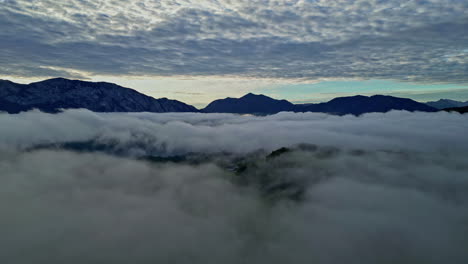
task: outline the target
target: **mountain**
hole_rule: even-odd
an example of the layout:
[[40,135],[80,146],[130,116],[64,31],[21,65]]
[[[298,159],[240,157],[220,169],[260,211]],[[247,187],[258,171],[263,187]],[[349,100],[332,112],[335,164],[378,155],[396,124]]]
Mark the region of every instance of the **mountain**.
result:
[[410,99],[379,95],[375,95],[370,97],[360,95],[356,96],[336,98],[328,102],[316,104],[301,104],[295,105],[285,100],[276,100],[264,95],[255,95],[250,93],[240,98],[228,98],[214,101],[207,106],[202,112],[211,113],[229,113],[252,114],[273,114],[283,111],[306,112],[321,112],[340,115],[351,114],[358,115],[373,112],[387,112],[391,110],[421,111],[428,112],[435,112],[437,109]]
[[357,115],[373,112],[387,112],[393,110],[420,111],[427,112],[435,112],[437,109],[422,103],[417,102],[411,99],[380,95],[376,95],[368,97],[366,96],[358,95],[356,96],[335,98],[330,101],[325,103],[296,105],[295,108],[295,112],[321,112],[340,115],[350,114]]
[[268,97],[264,95],[257,95],[250,93],[240,98],[228,98],[216,100],[211,103],[205,108],[200,111],[207,113],[227,113],[250,114],[274,114],[283,111],[293,111],[295,105],[285,100],[278,100]]
[[449,108],[443,109],[444,111],[451,112],[456,111],[454,112],[464,113],[468,113],[468,106],[462,106],[464,107],[459,107]]
[[[5,111],[9,113],[16,113],[33,109],[38,109],[45,112],[57,112],[61,109],[83,108],[97,112],[199,112],[196,108],[181,102],[164,98],[156,99],[133,90],[110,83],[102,82],[90,82],[60,78],[56,78],[26,85],[0,79],[0,111]],[[282,111],[301,112],[321,112],[340,115],[349,114],[358,115],[371,112],[386,112],[392,110],[420,111],[433,112],[438,110],[428,105],[414,101],[410,99],[379,95],[368,97],[362,95],[336,98],[328,102],[316,104],[303,104],[295,105],[285,100],[278,100],[265,96],[250,93],[240,98],[227,98],[214,101],[201,111],[207,113],[227,113],[250,114],[274,114]],[[451,100],[439,100],[446,103]]]
[[198,112],[198,110],[194,107],[178,101],[165,98],[157,99],[140,93],[134,90],[116,85],[111,83],[101,82],[90,82],[60,78],[56,78],[26,85],[4,80],[0,80],[0,111],[5,111],[11,113],[16,113],[33,109],[35,108],[45,112],[56,112],[62,109],[84,108],[97,112]]
[[452,108],[468,106],[468,101],[464,102],[447,99],[439,99],[441,100],[428,102],[426,104],[432,107],[439,109]]

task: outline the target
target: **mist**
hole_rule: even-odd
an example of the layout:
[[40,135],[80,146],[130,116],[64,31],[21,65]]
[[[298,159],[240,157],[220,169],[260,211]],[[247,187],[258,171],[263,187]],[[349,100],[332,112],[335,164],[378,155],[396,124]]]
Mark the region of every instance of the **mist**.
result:
[[468,144],[468,116],[454,113],[411,113],[402,111],[354,116],[335,116],[313,113],[285,113],[264,117],[217,114],[94,113],[84,110],[70,110],[55,115],[34,111],[13,115],[0,113],[0,262],[5,263],[345,263],[466,263],[468,259]]
[[431,113],[396,111],[366,114],[359,117],[348,115],[343,117],[317,113],[293,113],[285,112],[265,117],[246,116],[227,114],[176,113],[163,114],[145,113],[94,113],[87,110],[71,110],[58,114],[47,114],[35,111],[14,115],[0,114],[0,138],[0,150],[23,150],[40,145],[50,145],[71,142],[92,142],[96,144],[109,146],[128,155],[152,155],[165,156],[184,154],[193,152],[204,153],[230,152],[243,154],[262,149],[268,151],[303,143],[307,143],[351,149],[432,151],[463,152],[468,150],[468,140],[462,139],[468,129],[467,116],[454,113]]

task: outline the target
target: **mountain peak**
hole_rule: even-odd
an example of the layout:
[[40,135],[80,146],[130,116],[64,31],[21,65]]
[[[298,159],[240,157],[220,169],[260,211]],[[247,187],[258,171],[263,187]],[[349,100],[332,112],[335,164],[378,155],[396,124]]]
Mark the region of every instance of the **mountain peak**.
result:
[[33,83],[50,83],[65,82],[72,81],[72,80],[61,77],[56,77],[58,78],[52,78],[36,82]]
[[57,78],[53,78],[45,80],[46,81],[71,81],[73,80],[61,77],[55,77]]
[[83,108],[97,112],[198,112],[198,110],[194,107],[175,100],[163,99],[156,99],[138,92],[129,88],[122,87],[116,84],[100,82],[92,82],[76,80],[71,80],[63,78],[54,78],[26,85],[11,83],[0,83],[3,89],[0,90],[1,98],[0,111],[6,111],[12,113],[16,113],[29,110],[35,108],[45,112],[57,112],[61,109],[72,109]]
[[439,109],[453,108],[462,107],[468,106],[468,100],[467,102],[463,102],[449,99],[439,99],[438,101],[434,101],[428,102],[426,104],[432,107]]
[[285,100],[277,100],[264,95],[260,95],[249,93],[239,98],[227,98],[219,100],[216,100],[209,104],[206,108],[202,110],[203,112],[214,113],[228,113],[251,114],[272,114],[284,111],[293,111],[295,105]]
[[257,94],[249,93],[245,95],[240,98],[268,98],[273,99],[262,94]]

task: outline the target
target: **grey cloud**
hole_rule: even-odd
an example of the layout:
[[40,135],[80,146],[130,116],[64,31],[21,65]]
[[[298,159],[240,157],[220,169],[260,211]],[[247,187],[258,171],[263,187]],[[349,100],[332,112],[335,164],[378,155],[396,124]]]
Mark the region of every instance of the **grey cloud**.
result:
[[[468,256],[466,251],[468,190],[467,166],[468,142],[465,138],[468,115],[445,113],[420,113],[392,112],[384,114],[368,114],[360,117],[283,113],[267,117],[240,116],[225,114],[103,114],[75,110],[56,115],[32,112],[15,115],[0,114],[0,209],[2,213],[0,220],[0,261],[6,263],[103,263],[286,263],[466,263]],[[76,153],[61,149],[59,142],[82,141],[94,138],[101,142],[111,141],[130,146],[142,146],[139,150],[158,155],[195,152],[202,156],[219,152],[234,152],[234,157],[215,155],[219,162],[207,160],[196,165],[181,163],[161,163],[136,160],[133,154],[119,157],[97,152]],[[286,199],[272,200],[262,194],[261,186],[236,183],[237,174],[219,164],[234,162],[243,156],[251,166],[242,174],[250,181],[258,179],[260,183],[299,183],[304,192],[303,198],[297,201]],[[263,155],[280,146],[291,146],[298,143],[313,143],[316,148],[291,151],[266,160]],[[46,150],[32,150],[31,146],[46,143],[54,145]]]
[[[44,75],[39,71],[35,73],[21,68],[44,66],[59,67],[84,71],[94,74],[175,75],[218,75],[231,74],[258,77],[303,78],[376,78],[436,82],[455,82],[466,83],[467,9],[467,2],[448,0],[428,1],[278,1],[208,1],[191,3],[174,1],[147,2],[70,1],[59,4],[52,1],[27,2],[23,1],[8,2],[0,13],[1,38],[7,41],[1,44],[4,51],[1,55],[2,65],[1,75],[22,75],[29,71],[31,75]],[[46,13],[47,8],[54,11],[50,14]]]
[[[434,113],[416,113],[393,111],[386,114],[376,113],[366,114],[363,118],[351,116],[338,117],[315,113],[290,113],[286,112],[266,117],[250,117],[225,114],[155,114],[147,113],[111,114],[99,114],[84,110],[71,110],[56,115],[37,112],[22,113],[17,115],[0,114],[0,121],[3,125],[0,129],[0,136],[11,140],[0,142],[0,147],[16,150],[28,149],[38,145],[95,140],[101,143],[118,142],[124,148],[134,147],[133,152],[148,155],[159,155],[166,156],[193,153],[247,153],[262,149],[268,151],[303,143],[315,144],[352,149],[379,150],[383,149],[417,151],[443,151],[453,153],[468,151],[468,141],[462,139],[467,129],[466,115],[442,112]],[[147,143],[139,144],[140,140]]]

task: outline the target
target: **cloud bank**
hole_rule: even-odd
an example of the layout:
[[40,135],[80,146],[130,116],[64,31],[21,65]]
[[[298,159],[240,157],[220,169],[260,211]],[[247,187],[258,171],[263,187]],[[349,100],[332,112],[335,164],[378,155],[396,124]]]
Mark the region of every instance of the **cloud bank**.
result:
[[[341,117],[312,113],[283,113],[266,117],[241,116],[225,114],[99,114],[81,110],[74,110],[55,115],[33,112],[14,115],[0,114],[0,208],[0,261],[6,263],[234,263],[466,263],[468,256],[466,249],[468,232],[468,167],[466,161],[468,142],[465,138],[468,116],[451,113],[422,113],[394,112]],[[160,162],[139,158],[147,156],[193,155],[199,162]],[[67,142],[92,142],[89,149],[70,148]],[[273,154],[269,152],[280,147],[289,147]]]
[[0,9],[1,65],[0,74],[20,76],[58,76],[83,78],[90,75],[154,75],[158,76],[191,75],[201,76],[214,75],[228,75],[264,78],[300,78],[309,79],[332,78],[374,78],[431,82],[453,82],[466,83],[468,31],[468,5],[466,1],[453,0],[405,1],[379,1],[371,0],[349,1],[325,1],[285,0],[239,1],[221,0],[189,1],[175,0],[153,1],[140,0],[136,1],[111,0],[89,1],[66,0],[60,2],[48,0],[35,1],[19,0],[4,0]]
[[6,149],[16,149],[23,150],[40,145],[90,141],[133,150],[136,156],[141,155],[167,156],[191,153],[214,153],[227,152],[244,154],[261,149],[268,151],[303,143],[368,150],[394,149],[416,151],[434,151],[454,153],[468,149],[468,141],[460,139],[468,129],[466,115],[442,112],[430,114],[426,113],[413,113],[402,111],[392,111],[388,113],[375,113],[365,114],[363,118],[348,115],[341,117],[318,113],[293,113],[283,112],[275,115],[264,117],[245,116],[225,114],[173,113],[163,114],[141,113],[94,113],[87,110],[69,110],[59,114],[47,114],[35,111],[14,115],[0,114],[0,136],[6,140],[0,141],[0,146]]

